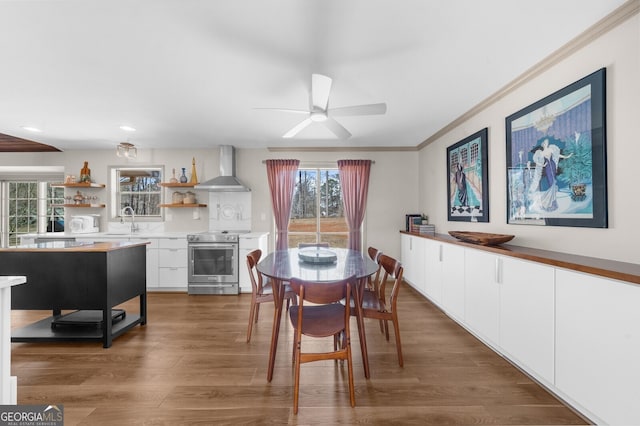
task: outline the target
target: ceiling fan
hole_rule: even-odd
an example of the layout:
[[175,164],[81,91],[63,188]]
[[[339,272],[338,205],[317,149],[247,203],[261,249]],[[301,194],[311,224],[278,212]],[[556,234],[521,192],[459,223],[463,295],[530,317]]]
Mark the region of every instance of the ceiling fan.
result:
[[370,115],[378,115],[386,113],[386,103],[367,104],[334,108],[329,108],[329,99],[332,83],[332,79],[327,76],[319,74],[312,74],[309,110],[282,109],[280,108],[265,108],[280,111],[308,115],[308,117],[284,134],[282,138],[292,138],[308,126],[315,122],[320,123],[324,123],[329,130],[341,139],[346,139],[350,137],[351,133],[337,121],[332,117],[343,116]]

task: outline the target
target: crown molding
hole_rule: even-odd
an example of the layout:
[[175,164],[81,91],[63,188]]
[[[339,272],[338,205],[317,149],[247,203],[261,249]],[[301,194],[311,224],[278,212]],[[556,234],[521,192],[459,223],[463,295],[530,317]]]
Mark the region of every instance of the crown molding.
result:
[[419,151],[419,146],[394,147],[388,146],[350,147],[308,147],[267,147],[268,151],[273,152],[287,152],[291,151],[300,152],[379,152],[402,151]]

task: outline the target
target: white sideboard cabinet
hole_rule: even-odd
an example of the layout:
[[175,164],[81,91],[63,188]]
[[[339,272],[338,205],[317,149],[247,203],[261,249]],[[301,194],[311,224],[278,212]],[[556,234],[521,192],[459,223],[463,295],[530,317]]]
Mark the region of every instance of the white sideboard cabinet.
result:
[[637,363],[640,358],[640,265],[515,246],[483,246],[462,242],[447,235],[426,236],[401,231],[402,262],[410,285],[427,297],[447,315],[596,424],[640,424],[640,405],[636,401],[640,372]]

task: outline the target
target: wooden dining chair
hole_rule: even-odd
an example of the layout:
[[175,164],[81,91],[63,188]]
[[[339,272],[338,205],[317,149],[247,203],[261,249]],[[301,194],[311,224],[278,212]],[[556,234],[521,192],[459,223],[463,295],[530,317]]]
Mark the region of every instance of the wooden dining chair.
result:
[[328,248],[330,247],[330,244],[326,242],[322,242],[318,243],[299,243],[298,246],[299,250],[301,248],[313,247]]
[[[398,295],[403,274],[403,267],[400,262],[386,255],[381,254],[378,259],[381,266],[382,276],[377,294],[370,291],[365,291],[363,296],[362,307],[363,317],[381,320],[384,324],[384,332],[387,342],[389,339],[388,320],[393,323],[399,365],[403,367],[403,360],[399,325],[397,311],[397,307]],[[386,301],[386,288],[389,282],[393,283],[390,295],[389,302]]]
[[[256,266],[260,260],[262,253],[261,249],[256,249],[247,254],[246,260],[252,287],[252,295],[247,334],[247,343],[251,338],[253,324],[258,322],[260,304],[266,302],[275,302],[272,284],[269,280],[263,282],[263,275],[257,270]],[[287,309],[289,309],[290,304],[297,305],[297,295],[293,292],[288,284],[283,284],[283,290],[285,291],[284,298],[287,302]]]
[[[300,380],[300,366],[304,363],[331,359],[336,360],[347,361],[349,391],[351,407],[355,407],[355,396],[350,335],[350,310],[351,290],[355,283],[355,275],[346,279],[329,282],[315,282],[292,278],[290,284],[294,292],[298,295],[300,300],[299,305],[290,307],[289,316],[294,332],[294,351],[295,373],[294,396],[294,414],[298,413]],[[303,335],[315,338],[322,338],[333,337],[334,341],[334,350],[330,352],[302,352],[302,339]],[[344,305],[338,302],[344,299],[348,302]],[[335,346],[336,339],[340,341],[339,347]]]

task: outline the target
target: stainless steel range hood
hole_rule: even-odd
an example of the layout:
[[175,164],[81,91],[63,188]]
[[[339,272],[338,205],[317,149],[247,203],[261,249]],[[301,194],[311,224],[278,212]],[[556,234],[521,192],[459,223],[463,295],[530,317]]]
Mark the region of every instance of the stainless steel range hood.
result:
[[235,147],[228,145],[222,145],[220,148],[220,176],[214,178],[206,181],[195,186],[195,189],[206,189],[213,192],[246,192],[251,190],[239,180],[235,175]]

